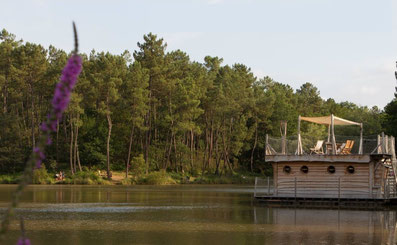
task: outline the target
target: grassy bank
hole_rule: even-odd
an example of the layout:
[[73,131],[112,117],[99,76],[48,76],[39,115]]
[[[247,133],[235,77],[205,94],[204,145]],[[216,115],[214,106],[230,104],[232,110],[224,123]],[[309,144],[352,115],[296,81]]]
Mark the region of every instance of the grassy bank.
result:
[[[70,172],[66,172],[66,178],[62,180],[55,180],[55,173],[47,172],[46,168],[42,168],[34,171],[33,184],[71,184],[94,185],[115,185],[119,184],[124,185],[160,185],[183,184],[254,184],[255,177],[260,175],[247,172],[236,172],[232,174],[215,175],[215,174],[194,175],[187,173],[181,173],[161,171],[150,172],[149,174],[142,174],[138,176],[132,175],[125,179],[125,172],[112,172],[112,180],[107,180],[105,175],[103,175],[106,171],[103,171],[101,176],[98,171],[92,171],[88,170],[79,172],[71,176]],[[16,184],[21,174],[9,174],[7,175],[0,175],[0,184]]]

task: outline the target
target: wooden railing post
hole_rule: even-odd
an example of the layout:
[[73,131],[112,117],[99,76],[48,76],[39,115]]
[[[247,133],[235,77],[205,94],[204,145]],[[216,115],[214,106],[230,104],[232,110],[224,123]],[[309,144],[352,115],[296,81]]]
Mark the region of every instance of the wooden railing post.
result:
[[369,198],[373,198],[373,193],[374,177],[374,162],[370,162],[369,165],[369,191],[368,189],[369,193]]
[[268,177],[268,197],[270,194],[270,177]]
[[381,147],[382,151],[382,154],[385,154],[386,153],[385,140],[385,135],[383,131],[382,133],[382,137],[381,135],[382,139],[382,149]]
[[341,192],[341,178],[339,175],[338,180],[338,202],[340,202]]
[[268,153],[268,147],[269,149],[268,144],[269,146],[268,139],[268,134],[266,134],[265,139],[265,158]]

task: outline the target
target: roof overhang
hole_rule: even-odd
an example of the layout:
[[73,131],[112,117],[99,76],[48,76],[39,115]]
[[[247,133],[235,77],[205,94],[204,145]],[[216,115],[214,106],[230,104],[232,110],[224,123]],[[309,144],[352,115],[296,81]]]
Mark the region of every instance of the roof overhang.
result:
[[[314,117],[302,117],[301,115],[300,119],[306,121],[319,124],[326,125],[331,125],[332,123],[332,116]],[[334,125],[354,125],[359,126],[363,125],[361,123],[355,122],[341,118],[334,116]]]

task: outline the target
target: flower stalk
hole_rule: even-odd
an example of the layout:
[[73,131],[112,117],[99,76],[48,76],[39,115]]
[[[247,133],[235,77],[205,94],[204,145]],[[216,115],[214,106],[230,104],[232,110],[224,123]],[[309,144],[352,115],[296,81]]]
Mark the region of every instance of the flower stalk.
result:
[[[52,109],[47,117],[47,121],[41,124],[40,129],[42,133],[37,145],[32,152],[31,156],[27,162],[21,179],[16,190],[13,194],[11,202],[2,220],[1,225],[0,234],[3,235],[8,230],[11,218],[14,214],[14,210],[17,206],[21,195],[26,186],[31,183],[34,169],[40,168],[42,163],[45,159],[45,147],[51,144],[51,133],[56,131],[57,122],[61,120],[63,112],[66,110],[70,100],[71,93],[77,81],[77,79],[82,69],[82,60],[78,53],[78,39],[75,25],[73,22],[74,38],[74,50],[62,72],[60,80],[56,86],[52,103]],[[17,244],[30,244],[30,241],[23,236],[18,242]]]

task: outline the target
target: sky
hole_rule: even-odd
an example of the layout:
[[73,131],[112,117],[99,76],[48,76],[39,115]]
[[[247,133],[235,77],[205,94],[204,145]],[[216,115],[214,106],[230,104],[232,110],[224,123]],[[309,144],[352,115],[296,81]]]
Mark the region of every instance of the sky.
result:
[[151,32],[166,40],[168,51],[179,49],[187,53],[193,61],[203,62],[205,55],[216,56],[224,59],[223,65],[246,64],[259,79],[266,75],[297,90],[304,82],[310,82],[319,89],[321,97],[325,99],[332,98],[338,102],[349,101],[362,106],[376,106],[382,108],[393,99],[396,83],[395,75],[397,55],[397,2],[390,0],[188,0],[46,0],[2,0],[0,12],[0,29],[5,29],[25,41],[41,44],[46,48],[50,45],[69,51],[73,49],[72,21],[76,22],[79,34],[80,48],[82,52],[89,53],[92,49],[120,54],[125,50],[132,52],[137,49],[137,42],[143,42],[143,35]]

